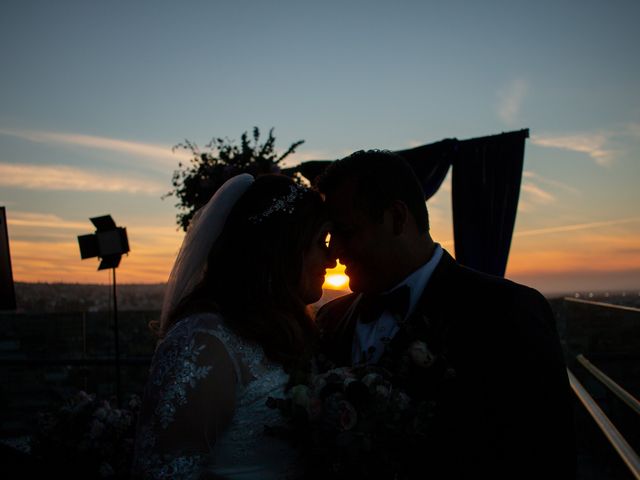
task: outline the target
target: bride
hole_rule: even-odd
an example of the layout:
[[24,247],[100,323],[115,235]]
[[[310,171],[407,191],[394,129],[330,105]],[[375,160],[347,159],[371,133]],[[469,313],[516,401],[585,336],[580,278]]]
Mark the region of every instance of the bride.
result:
[[323,202],[319,194],[280,175],[266,175],[255,178],[243,173],[227,181],[197,214],[184,240],[168,282],[159,327],[159,342],[152,361],[138,426],[133,469],[134,478],[212,478],[249,479],[296,478],[302,474],[296,450],[289,444],[265,435],[263,425],[277,425],[281,415],[264,404],[268,396],[283,396],[289,372],[306,362],[317,332],[306,306],[321,298],[325,269],[335,265],[325,242],[329,227]]

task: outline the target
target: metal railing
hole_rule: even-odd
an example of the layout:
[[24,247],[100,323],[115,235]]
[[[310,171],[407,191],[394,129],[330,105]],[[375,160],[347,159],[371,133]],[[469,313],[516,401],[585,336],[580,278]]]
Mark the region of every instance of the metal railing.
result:
[[576,358],[579,363],[621,400],[637,413],[640,414],[640,402],[622,387],[596,367],[583,355],[579,354]]
[[564,297],[563,300],[570,302],[595,306],[602,307],[615,310],[631,312],[640,313],[640,309],[633,307],[620,305],[609,303],[596,301],[580,299],[572,297]]
[[[567,371],[571,387],[578,398],[601,430],[627,466],[636,479],[640,480],[640,458],[637,454],[583,386],[569,369]],[[579,355],[578,360],[585,368],[627,404],[636,411],[639,405],[637,400],[615,382],[594,366],[583,356]]]

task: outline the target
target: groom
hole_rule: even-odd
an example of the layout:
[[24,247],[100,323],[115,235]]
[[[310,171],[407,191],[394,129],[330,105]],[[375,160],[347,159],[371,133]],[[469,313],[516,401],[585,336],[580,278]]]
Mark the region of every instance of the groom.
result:
[[537,290],[461,266],[430,237],[428,215],[421,186],[410,166],[401,157],[386,151],[360,151],[333,163],[316,183],[325,197],[334,226],[330,248],[345,266],[352,292],[325,305],[318,313],[322,352],[337,365],[376,364],[389,369],[412,396],[434,402],[436,412],[429,437],[412,454],[411,466],[417,478],[510,478],[575,478],[574,438],[570,391],[563,357],[549,304]]

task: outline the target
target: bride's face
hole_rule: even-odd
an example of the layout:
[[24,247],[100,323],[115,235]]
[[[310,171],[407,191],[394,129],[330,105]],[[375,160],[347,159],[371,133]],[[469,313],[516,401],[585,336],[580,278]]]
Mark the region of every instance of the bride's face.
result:
[[299,283],[299,291],[301,298],[305,304],[310,304],[315,302],[321,298],[323,292],[322,288],[325,279],[326,269],[335,267],[336,263],[335,259],[331,257],[327,241],[330,228],[330,223],[326,221],[316,233],[313,238],[310,246],[304,256],[301,277]]

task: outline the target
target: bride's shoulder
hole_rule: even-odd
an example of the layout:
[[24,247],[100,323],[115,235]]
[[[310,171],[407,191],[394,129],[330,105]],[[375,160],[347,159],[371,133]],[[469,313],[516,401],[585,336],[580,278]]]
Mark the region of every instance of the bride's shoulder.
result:
[[165,336],[165,339],[178,337],[191,336],[198,332],[205,332],[209,331],[213,332],[219,329],[226,329],[223,318],[219,313],[213,312],[197,312],[178,319],[168,331]]
[[258,349],[258,345],[241,337],[232,330],[227,324],[226,320],[221,314],[214,312],[198,312],[184,317],[178,320],[174,326],[170,329],[165,337],[165,340],[183,338],[191,338],[214,337],[224,345],[229,350],[238,353],[253,353],[253,350]]
[[238,362],[238,339],[225,324],[224,318],[220,314],[213,312],[198,312],[178,319],[158,344],[154,356],[154,363],[160,366],[160,371],[165,370],[164,363],[171,365],[182,364],[206,365],[217,363],[214,359],[219,359],[221,355],[230,358],[239,379],[241,371]]

